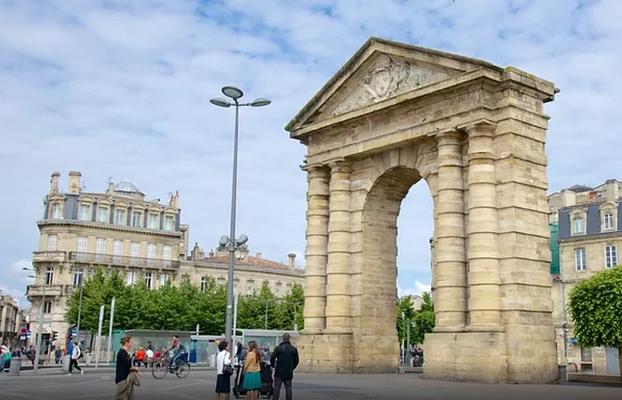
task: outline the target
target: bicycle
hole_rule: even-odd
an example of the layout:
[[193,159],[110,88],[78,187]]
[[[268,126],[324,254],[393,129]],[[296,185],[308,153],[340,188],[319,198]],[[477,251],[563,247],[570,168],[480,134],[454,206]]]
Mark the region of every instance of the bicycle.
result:
[[190,373],[190,365],[187,360],[182,358],[178,360],[174,369],[171,364],[173,362],[169,356],[162,356],[158,361],[154,361],[152,365],[152,376],[156,379],[162,379],[169,373],[174,373],[179,379],[183,379],[188,377]]

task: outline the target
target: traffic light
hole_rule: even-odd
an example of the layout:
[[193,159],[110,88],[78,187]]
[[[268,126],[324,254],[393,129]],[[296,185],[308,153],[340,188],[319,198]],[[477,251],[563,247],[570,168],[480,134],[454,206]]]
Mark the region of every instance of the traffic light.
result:
[[51,341],[54,342],[58,339],[58,332],[56,331],[52,331],[52,336]]

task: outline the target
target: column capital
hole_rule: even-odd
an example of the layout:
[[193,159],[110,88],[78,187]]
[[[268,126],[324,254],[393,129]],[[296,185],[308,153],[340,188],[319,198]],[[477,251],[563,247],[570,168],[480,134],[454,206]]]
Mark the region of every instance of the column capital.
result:
[[452,127],[438,131],[428,134],[429,137],[432,137],[437,140],[439,146],[448,145],[457,145],[462,144],[465,138],[464,132],[456,127]]
[[329,168],[327,165],[319,164],[312,164],[314,165],[309,165],[304,168],[307,172],[309,177],[312,178],[323,178],[328,177],[329,173]]
[[329,162],[329,164],[328,164],[331,171],[331,173],[344,172],[350,172],[351,170],[351,163],[348,161],[344,159],[339,159]]
[[497,123],[488,119],[483,118],[478,120],[474,121],[458,126],[458,129],[463,130],[469,137],[480,136],[493,136],[496,129]]

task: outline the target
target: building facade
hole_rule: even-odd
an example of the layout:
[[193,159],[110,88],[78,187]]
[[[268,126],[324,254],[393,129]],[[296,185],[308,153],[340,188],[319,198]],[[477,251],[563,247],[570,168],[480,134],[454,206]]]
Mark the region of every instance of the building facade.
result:
[[583,348],[574,339],[572,319],[568,313],[568,303],[569,293],[576,284],[598,272],[617,266],[619,262],[617,254],[622,242],[622,182],[612,179],[594,188],[580,185],[576,185],[549,196],[548,201],[550,211],[551,243],[552,256],[551,271],[553,278],[552,292],[554,311],[554,320],[560,365],[566,357],[571,370],[597,374],[619,374],[618,348]]
[[24,319],[23,313],[20,309],[15,299],[11,296],[0,291],[0,343],[6,343],[12,346],[19,340],[20,333]]
[[[129,286],[142,281],[150,288],[155,289],[170,281],[174,285],[186,280],[200,287],[210,277],[224,283],[227,269],[226,256],[212,251],[206,257],[196,244],[191,256],[187,255],[189,226],[181,223],[181,212],[178,193],[172,194],[165,204],[157,200],[147,200],[144,193],[131,181],[122,181],[116,184],[109,182],[107,190],[102,193],[82,191],[79,172],[71,171],[69,175],[68,190],[64,192],[59,187],[60,173],[52,173],[50,188],[44,202],[43,218],[37,223],[40,231],[39,249],[34,254],[35,282],[27,288],[27,295],[32,305],[30,318],[33,331],[37,329],[41,307],[43,306],[43,341],[47,341],[58,331],[61,338],[69,327],[65,318],[68,298],[98,268],[119,272]],[[277,295],[286,294],[293,283],[303,283],[302,272],[294,267],[295,261],[291,258],[290,266],[248,255],[248,249],[237,253],[236,267],[239,271],[236,278],[236,286],[240,293],[246,293],[267,280]]]

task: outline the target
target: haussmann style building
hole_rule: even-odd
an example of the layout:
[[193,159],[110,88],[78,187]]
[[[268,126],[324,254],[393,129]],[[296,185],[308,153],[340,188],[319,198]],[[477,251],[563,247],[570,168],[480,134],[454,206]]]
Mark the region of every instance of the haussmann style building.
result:
[[613,178],[596,187],[576,185],[548,196],[550,215],[552,259],[551,270],[553,277],[552,295],[553,299],[553,313],[560,365],[564,364],[565,355],[571,372],[591,373],[601,375],[619,375],[618,349],[613,347],[599,348],[581,347],[574,338],[572,319],[568,312],[568,301],[570,292],[576,284],[598,272],[615,267],[619,264],[618,249],[622,244],[622,183]]
[[[33,336],[38,326],[41,307],[43,302],[43,343],[49,343],[54,336],[63,337],[69,326],[65,318],[68,300],[74,291],[99,268],[120,273],[128,285],[143,281],[150,288],[155,289],[167,283],[179,284],[185,279],[203,289],[210,277],[224,285],[227,275],[227,254],[223,249],[210,250],[206,256],[197,243],[188,255],[189,225],[181,223],[181,212],[178,193],[172,194],[166,203],[147,199],[142,191],[131,181],[109,182],[106,192],[88,192],[81,189],[81,173],[72,170],[69,174],[68,191],[61,191],[59,181],[60,173],[52,173],[50,189],[44,200],[43,218],[37,222],[40,232],[39,248],[34,253],[35,282],[27,287],[27,295],[32,305],[30,318]],[[236,270],[235,287],[238,294],[250,294],[266,281],[277,296],[283,296],[289,292],[294,283],[304,284],[304,271],[296,267],[295,254],[288,255],[289,262],[285,264],[264,259],[259,253],[251,257],[247,247],[236,252]]]

